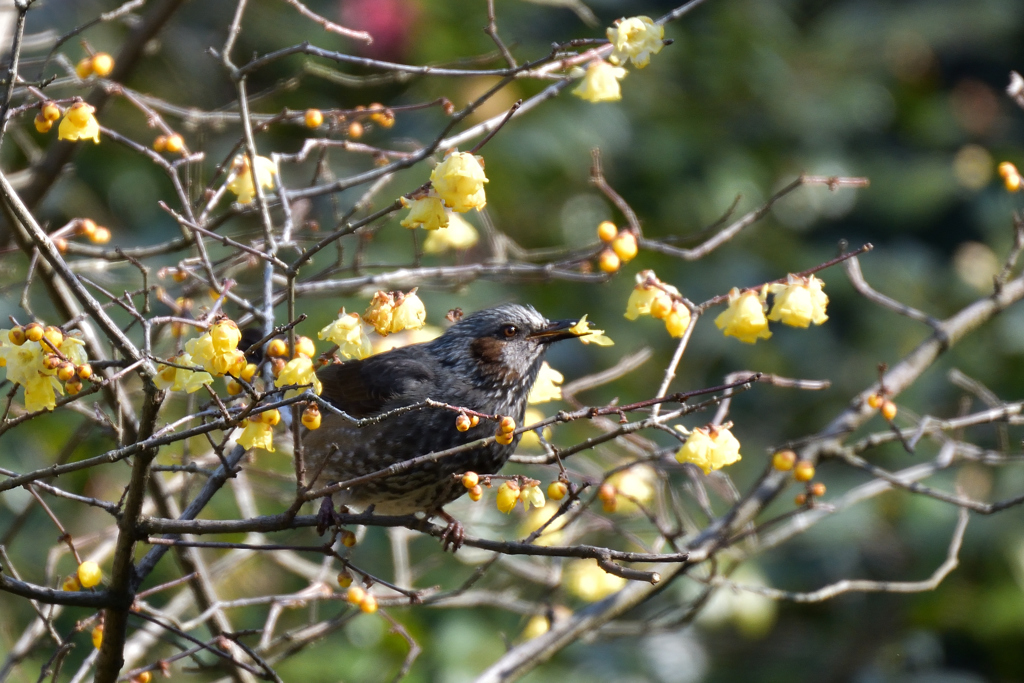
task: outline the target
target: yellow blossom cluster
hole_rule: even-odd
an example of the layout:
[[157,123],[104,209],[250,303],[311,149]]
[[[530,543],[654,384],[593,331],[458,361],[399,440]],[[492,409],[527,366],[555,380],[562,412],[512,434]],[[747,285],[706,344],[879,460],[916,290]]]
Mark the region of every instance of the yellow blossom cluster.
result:
[[[689,462],[701,468],[705,474],[736,462],[742,459],[739,452],[740,444],[727,426],[711,426],[692,430],[683,445],[676,453],[676,460],[681,463]],[[677,430],[686,433],[683,428],[676,426]]]
[[236,443],[247,449],[259,448],[274,453],[273,438],[273,426],[279,423],[281,418],[280,413],[277,409],[271,409],[251,416],[242,423],[242,432],[236,439]]
[[1004,182],[1004,184],[1008,192],[1016,192],[1020,190],[1022,183],[1022,178],[1016,166],[1010,162],[1001,162],[998,167],[998,171]]
[[56,394],[63,395],[65,389],[73,396],[82,390],[82,381],[91,378],[92,372],[84,347],[84,342],[76,336],[66,334],[58,328],[33,322],[25,326],[0,331],[0,366],[5,368],[7,380],[24,388],[25,409],[29,411],[52,410],[56,407]]
[[636,234],[628,229],[620,230],[610,221],[604,221],[598,225],[597,233],[600,240],[609,244],[598,256],[598,265],[601,270],[608,273],[616,272],[623,264],[627,263],[637,256],[639,249]]
[[199,337],[186,342],[185,349],[192,362],[200,366],[209,373],[217,377],[226,375],[239,376],[247,365],[244,353],[237,348],[241,335],[236,323],[229,319],[223,318],[212,325],[210,329]]
[[[443,161],[435,166],[430,175],[430,188],[427,193],[413,199],[401,198],[402,205],[410,209],[409,214],[400,222],[402,226],[412,229],[419,227],[431,231],[448,228],[454,216],[447,210],[462,213],[475,209],[483,209],[487,203],[484,184],[488,182],[483,167],[483,157],[455,151],[446,156]],[[465,242],[469,239],[466,224],[459,226],[462,233],[457,241]],[[471,243],[477,241],[474,235]]]
[[[761,288],[760,292],[754,290],[740,291],[735,287],[728,293],[728,308],[716,318],[715,323],[726,336],[733,336],[746,343],[754,343],[759,339],[769,339],[772,333],[767,329],[769,320],[796,327],[806,328],[811,324],[820,325],[828,319],[826,312],[828,297],[822,290],[824,283],[813,275],[806,277],[790,275],[785,283],[775,283]],[[765,316],[767,296],[770,292],[774,297],[771,311]]]
[[608,28],[606,32],[607,38],[613,47],[613,51],[608,60],[613,64],[620,64],[629,59],[637,68],[643,68],[648,65],[651,55],[659,53],[664,45],[664,27],[646,16],[637,16],[616,21],[614,26]]
[[379,291],[375,293],[370,305],[364,314],[363,319],[375,329],[380,335],[386,335],[408,329],[413,330],[423,327],[426,315],[425,306],[416,293],[416,287],[408,293]]
[[273,160],[262,156],[255,156],[255,174],[251,171],[248,155],[240,154],[234,158],[226,185],[227,189],[238,196],[237,201],[241,204],[251,203],[256,194],[256,183],[268,190],[275,188],[275,176],[278,172],[277,167]]
[[637,284],[631,293],[627,303],[627,309],[624,315],[628,320],[634,320],[643,315],[650,315],[665,322],[666,329],[672,337],[681,337],[689,326],[691,321],[690,309],[685,305],[679,292],[676,288],[660,281],[652,270],[644,270],[637,275]]
[[344,307],[339,313],[339,317],[318,332],[318,338],[338,345],[338,353],[348,359],[354,358],[361,359],[368,357],[372,352],[372,344],[363,327],[362,320],[358,313],[346,313]]
[[513,510],[517,502],[522,501],[525,510],[529,510],[531,505],[536,508],[543,508],[546,503],[544,494],[540,487],[538,482],[529,482],[521,488],[515,481],[510,480],[502,483],[499,487],[496,496],[496,505],[500,512],[507,514]]
[[[58,140],[76,141],[84,139],[92,139],[95,143],[99,143],[100,130],[98,122],[94,116],[95,108],[84,102],[77,102],[69,107],[60,123],[58,130]],[[38,131],[45,132],[49,130],[49,125],[42,130],[37,118],[36,125]],[[45,110],[42,117],[48,117]]]

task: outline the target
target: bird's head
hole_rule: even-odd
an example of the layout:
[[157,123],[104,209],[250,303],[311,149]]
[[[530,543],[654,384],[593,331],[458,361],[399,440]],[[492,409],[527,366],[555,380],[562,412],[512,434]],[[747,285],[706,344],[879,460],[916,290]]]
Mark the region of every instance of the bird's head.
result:
[[570,329],[578,322],[574,320],[549,321],[532,307],[516,304],[506,304],[480,311],[464,318],[431,343],[440,356],[450,364],[464,368],[482,380],[504,384],[523,384],[527,390],[533,382],[547,348],[553,342],[577,337]]

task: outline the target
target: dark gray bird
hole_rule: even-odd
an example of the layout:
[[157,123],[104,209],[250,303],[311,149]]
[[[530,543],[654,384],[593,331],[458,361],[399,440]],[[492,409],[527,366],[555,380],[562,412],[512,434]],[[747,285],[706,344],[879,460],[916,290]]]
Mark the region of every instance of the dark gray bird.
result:
[[[549,321],[530,306],[507,304],[475,313],[458,322],[433,341],[399,348],[361,360],[326,366],[317,372],[323,386],[322,398],[353,417],[364,418],[430,399],[492,415],[512,416],[521,427],[528,397],[549,343],[578,336],[569,330],[577,321]],[[457,414],[442,408],[421,408],[359,428],[340,416],[324,413],[321,428],[307,433],[303,440],[309,472],[320,472],[315,483],[321,486],[373,473],[411,458],[455,447],[496,433],[496,423],[487,420],[463,433],[455,428]],[[340,492],[335,500],[361,509],[373,505],[375,513],[399,515],[420,512],[442,515],[449,523],[444,542],[459,547],[463,529],[441,507],[467,492],[455,474],[470,471],[485,474],[497,473],[513,453],[519,436],[509,446],[495,443],[418,465],[391,476],[375,479]]]

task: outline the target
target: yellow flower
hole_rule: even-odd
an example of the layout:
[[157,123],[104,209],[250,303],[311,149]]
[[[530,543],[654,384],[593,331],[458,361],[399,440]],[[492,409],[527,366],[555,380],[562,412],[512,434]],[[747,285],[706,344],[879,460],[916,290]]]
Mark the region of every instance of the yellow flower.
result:
[[483,169],[481,157],[468,153],[455,152],[450,154],[432,170],[430,178],[433,187],[443,201],[445,205],[457,212],[465,212],[471,209],[483,209],[487,203],[483,185],[488,182]]
[[408,216],[400,222],[401,226],[411,229],[421,227],[426,230],[432,231],[448,227],[449,223],[449,218],[441,198],[436,196],[429,196],[416,199],[411,202],[402,196],[401,200],[402,204],[410,209]]
[[76,336],[72,336],[72,334],[78,334],[76,331],[71,334],[65,335],[62,342],[59,346],[61,353],[65,355],[70,362],[77,366],[87,363],[89,359],[84,347],[84,341]]
[[91,139],[98,144],[100,133],[98,123],[94,115],[95,108],[83,102],[78,102],[67,109],[64,117],[59,125],[58,134],[58,140],[64,140],[75,141],[83,139]]
[[255,181],[259,183],[265,190],[273,189],[275,185],[274,177],[277,173],[277,168],[274,162],[269,158],[260,156],[255,156],[256,169],[254,182],[247,155],[242,154],[235,157],[233,161],[227,185],[227,189],[238,195],[238,204],[249,204],[256,195]]
[[[236,326],[233,333],[230,325],[219,323],[210,330],[197,338],[188,341],[185,346],[186,351],[191,357],[193,362],[201,366],[214,376],[222,376],[226,374],[237,376],[241,374],[247,364],[244,353],[235,347],[240,336]],[[215,329],[217,336],[216,340],[214,336]]]
[[63,395],[62,385],[56,377],[41,374],[37,374],[37,376],[28,380],[23,386],[25,393],[25,408],[29,411],[35,411],[44,409],[52,411],[56,406],[56,393]]
[[531,505],[535,508],[543,508],[546,502],[544,494],[539,485],[525,486],[520,493],[519,499],[523,502],[524,509],[529,510]]
[[617,25],[607,29],[606,34],[614,49],[609,59],[613,64],[623,63],[628,57],[638,69],[648,66],[650,55],[659,53],[664,45],[664,27],[652,21],[648,16],[637,16],[619,21]]
[[697,428],[692,431],[684,444],[676,453],[676,460],[681,463],[688,462],[700,467],[706,474],[732,464],[741,459],[739,452],[740,444],[726,427],[712,427],[706,428]]
[[682,302],[675,302],[672,306],[670,313],[665,319],[665,323],[666,329],[670,335],[675,338],[682,337],[689,325],[691,320],[691,314],[688,308]]
[[243,431],[236,439],[236,443],[247,449],[260,448],[274,453],[273,440],[273,429],[271,425],[254,419],[251,419],[246,421]]
[[77,570],[77,577],[79,582],[82,587],[89,588],[94,587],[100,583],[102,579],[102,570],[96,562],[90,561],[85,561],[80,564]]
[[564,376],[549,365],[547,361],[543,361],[537,375],[535,382],[528,395],[528,404],[537,404],[562,399],[561,385],[564,380]]
[[506,514],[510,513],[514,508],[520,496],[520,491],[518,485],[513,481],[505,481],[499,487],[496,496],[496,504],[499,511]]
[[279,388],[290,385],[298,385],[302,388],[288,390],[285,394],[286,399],[300,394],[306,390],[306,385],[312,385],[312,391],[319,396],[322,390],[322,385],[315,372],[313,361],[306,356],[301,355],[287,362],[275,381],[275,386]]
[[829,319],[825,312],[828,302],[828,297],[822,290],[823,282],[812,275],[806,279],[790,275],[786,284],[772,284],[769,289],[775,296],[773,306],[768,316],[769,320],[778,321],[791,326],[805,328],[812,322],[817,326]]
[[479,234],[474,226],[457,213],[448,213],[448,227],[443,230],[429,232],[423,244],[423,253],[432,254],[440,253],[450,250],[463,251],[475,246],[479,240]]
[[[208,384],[212,383],[213,378],[209,373],[178,368],[171,366],[163,366],[154,378],[154,384],[162,390],[185,391],[189,393],[193,393]],[[178,365],[191,366],[196,363],[188,353],[184,353],[168,360]]]
[[386,335],[390,332],[395,306],[394,297],[389,293],[382,291],[377,291],[374,296],[370,305],[363,315],[363,319],[369,324],[374,327],[378,334]]
[[631,292],[630,296],[627,302],[627,309],[624,315],[626,319],[633,321],[642,315],[649,315],[652,305],[657,299],[669,296],[656,286],[646,286],[641,284],[636,286]]
[[608,101],[615,101],[621,99],[621,92],[619,80],[626,76],[626,69],[614,66],[603,60],[594,60],[588,66],[581,82],[572,93],[583,99],[594,103]]
[[593,343],[602,346],[610,346],[615,344],[609,337],[605,336],[603,330],[591,329],[585,315],[572,327],[568,331],[577,336],[585,344]]
[[360,316],[356,313],[346,314],[343,308],[337,319],[318,332],[318,338],[339,345],[338,353],[347,358],[363,359],[372,354],[372,346],[369,338],[363,328]]
[[408,329],[413,330],[423,327],[426,315],[425,306],[414,289],[408,293],[399,297],[395,307],[389,331],[393,333]]
[[215,352],[221,354],[227,353],[236,349],[241,339],[241,333],[233,320],[223,319],[213,325],[209,331]]
[[728,295],[728,308],[715,319],[715,324],[727,336],[733,336],[743,342],[753,344],[760,338],[767,339],[771,337],[764,311],[763,303],[755,291],[746,291],[741,294],[737,288],[733,288]]
[[571,560],[566,567],[564,584],[569,592],[586,601],[591,602],[599,600],[623,588],[626,584],[626,579],[606,572],[600,567],[594,559]]

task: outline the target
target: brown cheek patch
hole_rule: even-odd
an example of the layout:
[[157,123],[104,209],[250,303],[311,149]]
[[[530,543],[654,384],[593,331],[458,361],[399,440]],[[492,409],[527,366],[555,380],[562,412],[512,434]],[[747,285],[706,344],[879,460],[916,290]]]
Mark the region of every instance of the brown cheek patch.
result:
[[510,382],[517,381],[520,377],[519,373],[508,367],[502,361],[504,343],[491,337],[481,337],[472,342],[470,348],[471,354],[479,361],[482,371],[502,381]]

